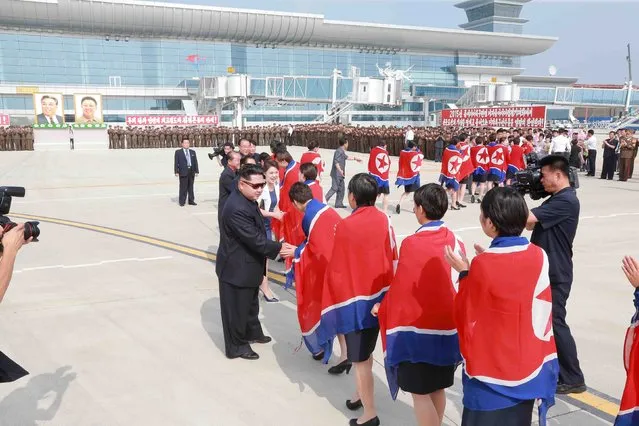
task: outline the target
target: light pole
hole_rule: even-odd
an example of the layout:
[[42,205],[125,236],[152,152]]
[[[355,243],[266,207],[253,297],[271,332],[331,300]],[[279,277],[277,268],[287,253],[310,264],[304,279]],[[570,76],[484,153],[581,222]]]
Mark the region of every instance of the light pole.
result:
[[631,55],[630,44],[629,42],[627,46],[628,52],[627,58],[628,66],[628,89],[625,107],[625,111],[629,113],[633,87],[632,78]]

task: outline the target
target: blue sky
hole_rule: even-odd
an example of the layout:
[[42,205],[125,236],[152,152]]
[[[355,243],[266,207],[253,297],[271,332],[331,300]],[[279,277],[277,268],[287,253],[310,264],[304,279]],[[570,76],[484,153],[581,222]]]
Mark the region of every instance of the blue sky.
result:
[[[547,52],[522,60],[527,75],[546,75],[549,65],[555,65],[558,70],[557,76],[579,77],[581,83],[623,84],[627,78],[626,45],[631,42],[632,48],[634,82],[639,84],[639,0],[617,1],[566,0],[562,1],[546,0],[533,0],[524,6],[521,17],[530,20],[524,27],[525,34],[559,37],[559,41]],[[379,23],[449,28],[454,28],[467,21],[464,11],[453,6],[459,1],[442,0],[218,0],[174,0],[174,2],[230,7],[322,14],[328,19],[375,22]]]

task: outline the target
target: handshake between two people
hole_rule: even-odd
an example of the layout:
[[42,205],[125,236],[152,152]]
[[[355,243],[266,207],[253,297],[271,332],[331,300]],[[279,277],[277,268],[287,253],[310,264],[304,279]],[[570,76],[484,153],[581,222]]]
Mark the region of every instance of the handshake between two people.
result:
[[290,258],[294,257],[297,246],[292,245],[288,243],[284,242],[281,247],[279,255],[283,258]]

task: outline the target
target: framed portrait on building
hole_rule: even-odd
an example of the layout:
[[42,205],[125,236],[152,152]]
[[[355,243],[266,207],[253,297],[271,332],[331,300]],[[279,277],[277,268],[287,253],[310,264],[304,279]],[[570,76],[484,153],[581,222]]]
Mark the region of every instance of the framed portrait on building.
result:
[[75,124],[88,124],[103,123],[102,95],[98,94],[74,94],[75,120]]
[[35,119],[35,124],[62,124],[65,122],[64,115],[64,99],[62,93],[34,93],[33,95]]

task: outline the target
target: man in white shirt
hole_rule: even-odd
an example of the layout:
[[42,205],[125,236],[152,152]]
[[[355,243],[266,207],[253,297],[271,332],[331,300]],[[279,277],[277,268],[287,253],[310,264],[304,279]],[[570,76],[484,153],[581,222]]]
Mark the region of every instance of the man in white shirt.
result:
[[585,141],[586,146],[588,153],[588,171],[587,176],[595,176],[596,163],[597,149],[597,139],[594,134],[594,130],[589,130],[587,134],[588,135]]
[[561,155],[569,159],[570,152],[571,146],[571,141],[567,135],[567,130],[562,128],[563,129],[559,129],[559,135],[552,139],[550,152],[554,155]]
[[407,144],[414,141],[414,131],[413,131],[411,126],[408,126],[405,136],[405,147],[409,145]]

